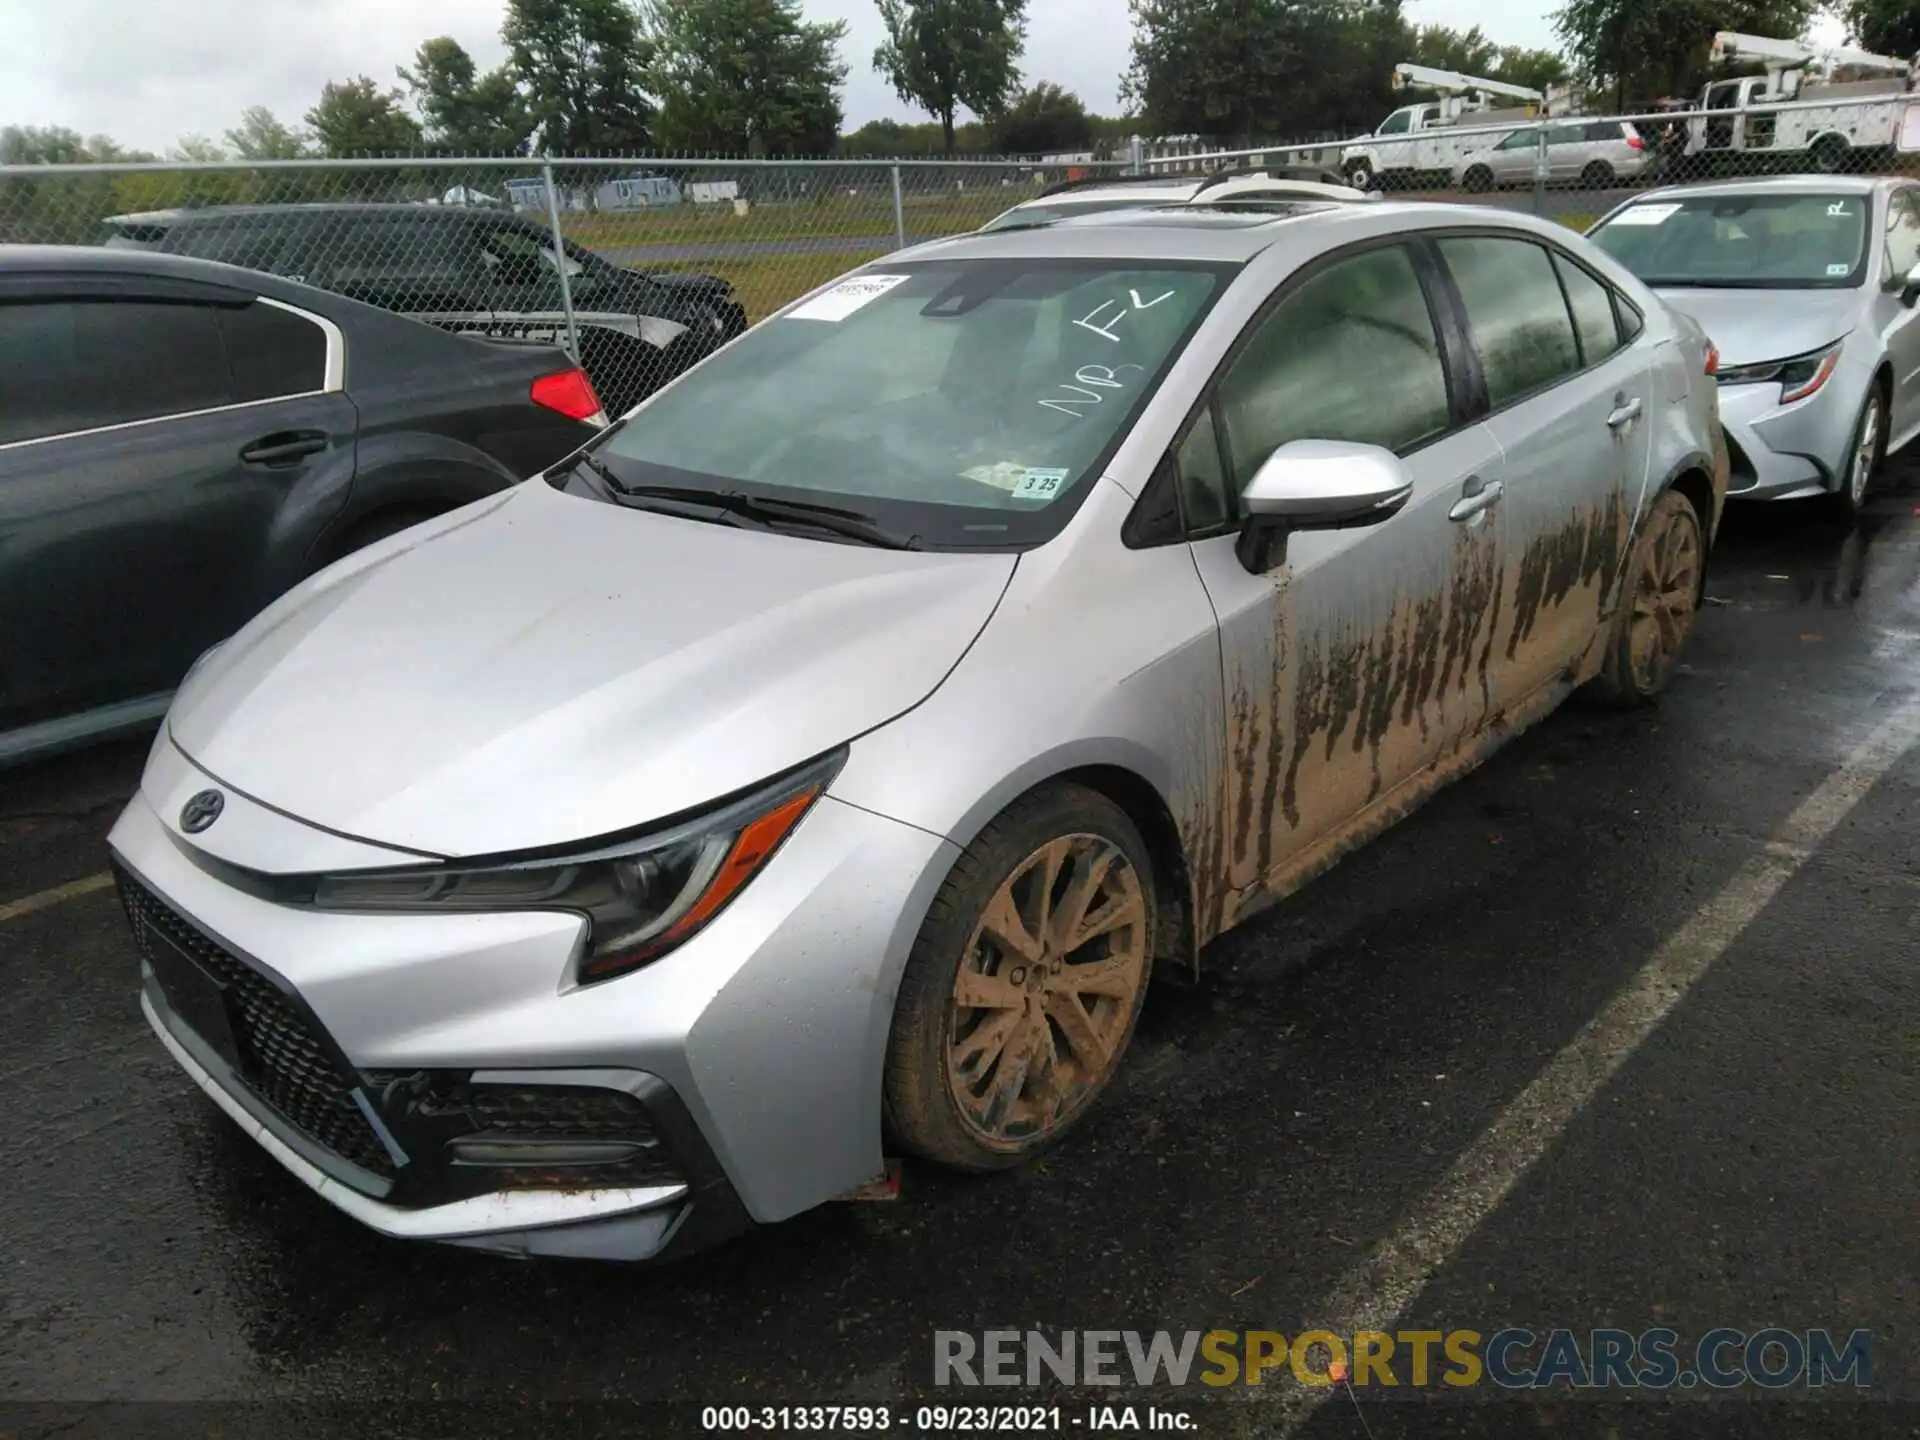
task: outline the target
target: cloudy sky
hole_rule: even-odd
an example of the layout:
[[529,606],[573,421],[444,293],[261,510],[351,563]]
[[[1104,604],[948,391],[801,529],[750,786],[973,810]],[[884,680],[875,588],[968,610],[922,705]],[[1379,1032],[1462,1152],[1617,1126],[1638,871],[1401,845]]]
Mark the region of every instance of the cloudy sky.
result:
[[[325,81],[365,73],[389,84],[422,38],[452,34],[487,68],[503,58],[498,36],[503,0],[57,0],[0,0],[0,124],[56,124],[163,153],[181,134],[221,135],[249,105],[264,104],[292,123],[311,106]],[[1052,79],[1075,91],[1097,112],[1114,113],[1118,78],[1127,61],[1129,28],[1125,0],[1032,0],[1029,41],[1023,69],[1028,79]],[[805,0],[810,19],[846,18],[851,28],[842,53],[851,71],[844,98],[849,128],[880,117],[914,118],[869,67],[879,28],[873,0]],[[1497,42],[1546,47],[1554,43],[1541,0],[1409,0],[1412,21],[1464,27],[1478,23]]]

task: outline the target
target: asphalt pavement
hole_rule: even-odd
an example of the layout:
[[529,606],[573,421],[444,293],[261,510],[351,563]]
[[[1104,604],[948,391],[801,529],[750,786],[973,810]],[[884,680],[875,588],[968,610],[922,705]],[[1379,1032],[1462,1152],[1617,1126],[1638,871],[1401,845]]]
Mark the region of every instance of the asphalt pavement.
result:
[[[0,1435],[301,1434],[371,1428],[406,1435],[699,1433],[704,1405],[893,1405],[902,1429],[918,1403],[1062,1405],[1047,1434],[1098,1429],[1097,1404],[1156,1406],[1202,1435],[1398,1436],[1499,1434],[1820,1436],[1920,1434],[1920,615],[1920,465],[1907,464],[1851,531],[1796,505],[1733,514],[1710,571],[1709,600],[1672,693],[1655,712],[1620,717],[1569,706],[1309,889],[1208,950],[1199,982],[1152,995],[1119,1091],[1044,1163],[994,1178],[959,1178],[908,1165],[897,1201],[833,1205],[661,1270],[511,1261],[378,1239],[315,1199],[237,1132],[171,1063],[139,1017],[133,947],[111,890],[45,893],[101,872],[105,830],[137,778],[145,743],[124,744],[0,775],[0,941],[9,1132],[20,1142],[0,1216]],[[1276,1370],[1263,1386],[961,1391],[933,1385],[937,1330],[1301,1330],[1322,1322],[1335,1331],[1674,1330],[1871,1331],[1871,1385],[1642,1391],[1295,1385]]]

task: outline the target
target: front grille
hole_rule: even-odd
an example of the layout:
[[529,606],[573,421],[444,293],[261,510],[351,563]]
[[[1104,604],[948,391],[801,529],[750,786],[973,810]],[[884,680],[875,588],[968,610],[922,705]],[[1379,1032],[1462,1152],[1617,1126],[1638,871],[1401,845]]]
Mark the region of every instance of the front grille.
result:
[[379,1176],[393,1178],[392,1159],[351,1096],[352,1082],[340,1073],[316,1027],[279,987],[185,920],[125,870],[115,866],[116,879],[136,940],[149,964],[147,925],[152,925],[192,957],[200,967],[226,987],[226,1008],[239,1052],[239,1071],[246,1083],[293,1126],[322,1147]]

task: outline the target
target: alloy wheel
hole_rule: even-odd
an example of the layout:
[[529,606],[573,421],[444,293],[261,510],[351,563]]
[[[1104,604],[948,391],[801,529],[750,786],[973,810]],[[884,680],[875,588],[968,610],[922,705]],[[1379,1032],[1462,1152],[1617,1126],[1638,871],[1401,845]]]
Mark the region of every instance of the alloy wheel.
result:
[[1646,563],[1636,579],[1629,642],[1634,681],[1646,694],[1658,691],[1684,645],[1697,609],[1702,559],[1699,527],[1691,508],[1674,507],[1668,514],[1662,529],[1652,540]]
[[1877,455],[1880,407],[1878,395],[1870,395],[1861,417],[1848,477],[1849,494],[1852,504],[1857,507],[1864,499]]
[[986,1147],[1005,1152],[1025,1150],[1071,1119],[1103,1089],[1124,1045],[1150,961],[1149,911],[1140,875],[1118,846],[1098,835],[1080,833],[1052,839],[1017,864],[983,911],[960,958],[947,1021],[948,1090],[967,1129]]

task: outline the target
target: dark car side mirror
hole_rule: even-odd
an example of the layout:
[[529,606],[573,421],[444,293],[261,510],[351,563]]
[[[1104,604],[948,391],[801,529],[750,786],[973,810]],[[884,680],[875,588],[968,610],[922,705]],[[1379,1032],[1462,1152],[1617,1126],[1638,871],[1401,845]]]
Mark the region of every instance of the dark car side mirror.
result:
[[1920,264],[1916,264],[1907,272],[1900,290],[1901,304],[1911,307],[1920,299]]
[[1249,573],[1264,574],[1285,561],[1285,538],[1294,531],[1352,528],[1380,523],[1399,511],[1412,495],[1413,485],[1396,455],[1384,448],[1355,442],[1303,439],[1282,444],[1263,463],[1242,492],[1241,507],[1245,517],[1236,545],[1236,555]]

